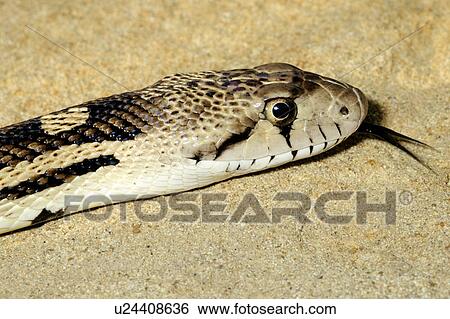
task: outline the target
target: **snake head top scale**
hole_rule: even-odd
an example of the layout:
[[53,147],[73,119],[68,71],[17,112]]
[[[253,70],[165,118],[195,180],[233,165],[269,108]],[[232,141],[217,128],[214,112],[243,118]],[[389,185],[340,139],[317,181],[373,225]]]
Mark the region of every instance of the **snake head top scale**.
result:
[[363,122],[368,110],[368,101],[361,91],[347,84],[303,70],[288,64],[274,63],[253,68],[170,75],[146,88],[94,100],[0,129],[0,233],[5,233],[89,208],[125,201],[175,193],[197,188],[236,176],[262,170],[321,153],[340,143],[357,130],[376,135],[395,145],[394,137],[416,141],[388,129]]

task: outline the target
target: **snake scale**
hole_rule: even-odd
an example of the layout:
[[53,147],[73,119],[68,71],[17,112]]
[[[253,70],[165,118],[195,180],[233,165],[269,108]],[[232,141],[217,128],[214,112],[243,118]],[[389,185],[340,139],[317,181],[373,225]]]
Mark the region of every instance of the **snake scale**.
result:
[[[252,68],[170,75],[145,88],[94,100],[0,129],[0,234],[45,222],[63,214],[67,209],[66,197],[70,195],[83,196],[121,194],[124,201],[128,197],[146,198],[186,191],[237,176],[274,167],[321,153],[339,144],[360,128],[368,112],[368,100],[359,89],[339,81],[302,70],[289,64],[273,63]],[[369,133],[378,127],[365,128]]]

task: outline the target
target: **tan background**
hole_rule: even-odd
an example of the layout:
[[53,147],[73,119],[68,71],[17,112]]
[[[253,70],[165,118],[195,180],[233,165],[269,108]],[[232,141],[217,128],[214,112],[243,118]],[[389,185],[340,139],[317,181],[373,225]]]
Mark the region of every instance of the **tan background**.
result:
[[[311,211],[312,224],[302,225],[287,217],[281,224],[207,223],[185,224],[169,222],[143,223],[130,211],[127,222],[120,223],[117,206],[112,217],[101,223],[89,221],[81,214],[72,217],[69,222],[57,221],[36,229],[0,237],[0,297],[449,297],[449,117],[449,18],[447,1],[216,1],[96,1],[0,1],[0,93],[2,126],[87,100],[127,90],[31,30],[36,30],[130,89],[142,88],[171,73],[253,66],[275,61],[292,63],[304,69],[332,77],[348,72],[425,24],[422,30],[343,78],[363,90],[380,108],[369,117],[385,125],[435,146],[441,153],[411,146],[437,171],[436,176],[396,149],[380,141],[355,137],[327,155],[264,173],[224,182],[203,190],[209,192],[230,192],[227,201],[232,211],[246,192],[254,192],[268,213],[275,203],[272,198],[277,191],[300,191],[316,199],[323,192],[334,190],[368,190],[371,201],[382,201],[385,190],[410,190],[414,196],[411,205],[398,205],[396,225],[386,226],[381,217],[372,216],[367,225],[330,225],[320,222]],[[332,206],[338,214],[352,212],[355,200]],[[148,202],[142,207],[149,213],[157,208]]]

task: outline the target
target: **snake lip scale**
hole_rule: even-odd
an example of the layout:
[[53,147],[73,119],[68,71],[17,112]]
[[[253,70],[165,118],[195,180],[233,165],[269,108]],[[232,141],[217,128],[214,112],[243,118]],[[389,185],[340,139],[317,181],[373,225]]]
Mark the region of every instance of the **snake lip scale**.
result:
[[368,100],[360,90],[348,84],[282,63],[271,63],[252,68],[175,74],[165,77],[153,85],[137,90],[98,99],[5,127],[0,129],[0,234],[39,224],[63,215],[67,209],[65,198],[70,195],[82,196],[122,194],[124,199],[129,195],[144,198],[181,192],[201,187],[233,177],[259,171],[322,153],[339,144],[357,131],[375,135],[404,150],[396,139],[419,142],[389,129],[364,122],[368,109]]

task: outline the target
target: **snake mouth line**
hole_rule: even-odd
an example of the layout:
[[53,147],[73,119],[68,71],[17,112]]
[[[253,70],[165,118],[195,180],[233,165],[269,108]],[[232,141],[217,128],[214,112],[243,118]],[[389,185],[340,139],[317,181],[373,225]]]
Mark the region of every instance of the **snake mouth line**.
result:
[[321,143],[311,145],[295,150],[290,150],[286,152],[274,155],[269,155],[255,159],[233,160],[205,160],[196,162],[196,166],[203,167],[207,167],[216,166],[217,170],[225,172],[239,172],[246,173],[250,171],[255,171],[267,168],[276,167],[289,162],[311,157],[323,152],[333,147],[346,138],[344,137],[340,137],[342,138],[327,140]]

